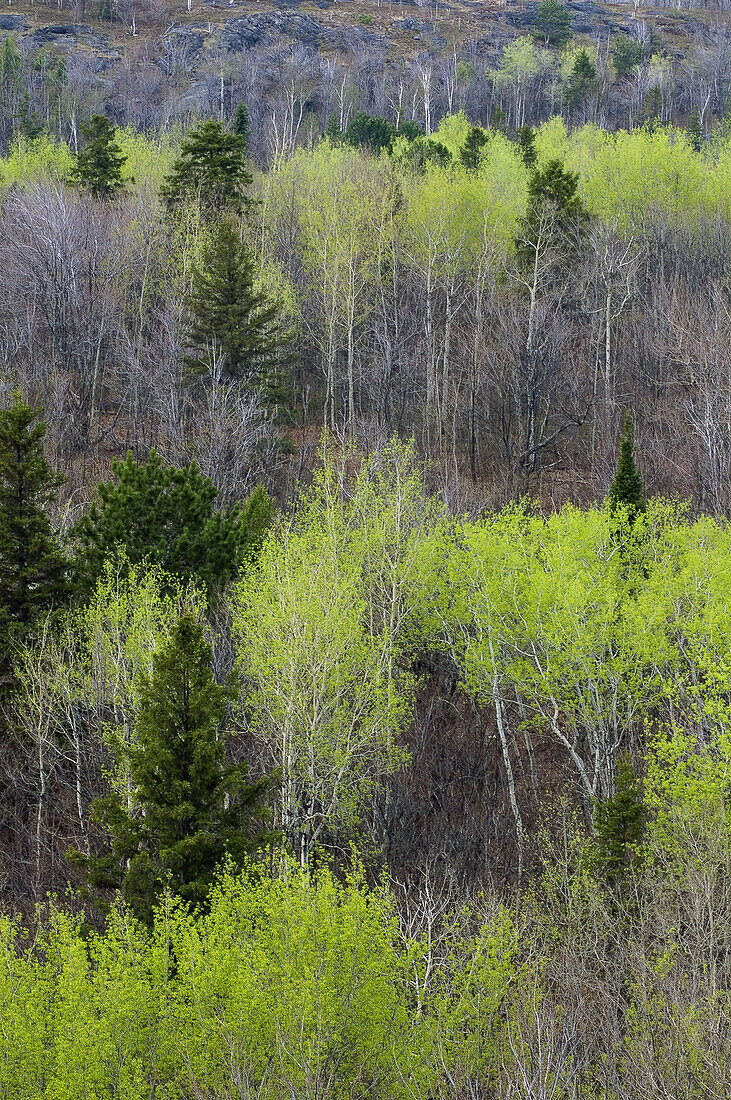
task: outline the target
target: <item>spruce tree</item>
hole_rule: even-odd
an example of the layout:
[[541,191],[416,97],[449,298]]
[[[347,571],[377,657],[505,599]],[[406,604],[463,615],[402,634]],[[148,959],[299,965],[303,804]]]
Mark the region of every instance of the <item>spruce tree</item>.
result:
[[575,109],[580,108],[588,100],[597,93],[599,87],[596,72],[596,68],[587,51],[583,49],[577,53],[572,71],[569,77],[565,93],[566,102],[569,107]]
[[240,134],[227,132],[220,121],[207,121],[191,131],[181,145],[181,153],[161,189],[161,196],[169,211],[187,202],[198,202],[204,215],[209,216],[227,211],[242,212],[252,203],[245,193],[253,178],[246,165],[244,140]]
[[637,779],[630,757],[626,755],[618,763],[614,795],[597,803],[595,808],[593,850],[593,862],[600,875],[611,884],[619,882],[636,861],[638,847],[643,839],[647,818],[641,785]]
[[88,123],[81,126],[81,131],[86,143],[78,153],[72,175],[74,179],[96,199],[109,199],[125,185],[122,176],[122,167],[128,158],[122,152],[115,140],[115,128],[106,116],[96,114]]
[[695,106],[692,111],[688,123],[686,131],[690,143],[695,152],[700,152],[702,148],[704,140],[704,135],[701,121],[699,108]]
[[620,436],[620,451],[616,473],[608,494],[608,502],[614,512],[619,506],[625,509],[631,523],[637,514],[645,510],[645,497],[642,479],[634,457],[634,430],[631,418],[627,413]]
[[86,860],[76,852],[74,861],[86,865],[90,885],[97,890],[119,887],[138,918],[151,924],[154,907],[167,888],[192,908],[205,906],[218,868],[227,859],[240,869],[253,851],[275,840],[274,834],[261,829],[267,813],[262,805],[272,782],[267,778],[248,784],[245,765],[228,765],[222,728],[227,704],[227,690],[215,682],[212,670],[212,652],[199,621],[187,613],[175,623],[169,639],[153,656],[151,675],[141,681],[139,706],[131,746],[120,750],[133,790],[131,806],[117,794],[95,802],[94,817],[107,828],[111,843],[104,855]]
[[194,461],[186,468],[164,467],[154,449],[146,462],[137,463],[130,451],[124,461],[113,462],[113,479],[98,486],[98,499],[73,531],[78,543],[76,559],[77,584],[81,592],[88,593],[96,582],[107,558],[122,550],[129,563],[151,562],[168,572],[206,585],[210,598],[237,575],[242,565],[258,550],[273,513],[273,504],[263,488],[257,488],[242,505],[216,512],[212,509],[218,492],[209,478],[203,476]]
[[544,0],[539,6],[533,19],[533,34],[548,44],[562,47],[571,37],[571,15],[565,5],[555,0]]
[[545,220],[549,218],[552,237],[571,247],[577,246],[588,220],[588,215],[578,190],[579,175],[566,169],[559,159],[553,159],[543,167],[534,169],[528,184],[528,207],[526,215],[521,221],[516,246],[517,256],[525,263],[533,263],[540,233],[545,224]]
[[526,124],[518,129],[516,136],[518,147],[525,165],[531,170],[535,169],[537,162],[537,154],[535,146],[535,130]]
[[466,171],[476,173],[480,166],[482,150],[488,140],[487,134],[480,126],[472,126],[468,132],[463,146],[460,152],[460,160]]
[[10,676],[11,651],[14,643],[22,640],[38,619],[69,597],[68,562],[54,533],[46,508],[55,499],[58,489],[65,479],[51,468],[44,455],[43,444],[46,428],[37,411],[23,401],[20,392],[15,393],[12,407],[0,411],[0,683],[7,684]]
[[239,137],[243,143],[245,153],[248,149],[251,134],[249,112],[247,106],[242,102],[237,105],[235,110],[231,125],[231,131]]
[[289,337],[281,320],[281,310],[277,303],[256,287],[256,268],[253,256],[229,220],[223,219],[215,228],[199,262],[193,269],[191,291],[187,303],[189,327],[187,366],[195,374],[209,372],[218,355],[221,377],[240,381],[263,394],[270,403],[280,403],[282,398],[280,376]]
[[612,60],[615,71],[618,77],[623,77],[629,75],[641,61],[643,52],[641,43],[635,38],[620,34],[615,40],[612,52]]

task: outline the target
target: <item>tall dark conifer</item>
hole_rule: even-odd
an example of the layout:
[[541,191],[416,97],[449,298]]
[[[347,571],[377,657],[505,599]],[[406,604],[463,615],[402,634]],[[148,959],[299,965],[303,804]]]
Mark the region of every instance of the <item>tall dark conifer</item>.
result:
[[642,479],[634,457],[634,427],[629,413],[625,418],[620,438],[620,451],[616,473],[607,498],[613,510],[623,506],[627,511],[630,521],[639,513],[644,511],[646,506]]
[[188,202],[198,202],[204,216],[220,214],[224,211],[243,212],[252,202],[245,193],[253,180],[246,163],[244,138],[238,133],[227,132],[222,123],[217,121],[206,121],[190,132],[181,145],[181,151],[161,189],[161,196],[169,210]]
[[284,329],[278,304],[255,286],[257,274],[253,256],[230,221],[223,219],[215,228],[199,263],[193,268],[191,292],[188,299],[188,366],[193,373],[212,373],[222,379],[238,380],[261,392],[273,403],[281,402],[281,372],[288,335]]
[[115,140],[115,128],[106,116],[97,114],[93,116],[89,122],[81,126],[81,131],[86,143],[78,153],[73,171],[74,178],[96,199],[109,199],[124,186],[122,175],[122,167],[128,158],[122,152]]
[[212,653],[200,623],[191,615],[184,615],[177,621],[167,642],[154,654],[152,674],[142,681],[133,745],[124,754],[132,789],[131,805],[117,794],[96,802],[94,816],[108,829],[111,847],[100,857],[89,859],[76,855],[76,861],[86,865],[91,886],[99,890],[119,887],[139,918],[151,923],[154,906],[167,888],[191,907],[205,906],[218,867],[227,858],[240,868],[251,852],[273,841],[275,835],[262,828],[268,812],[262,807],[271,782],[269,777],[249,784],[245,765],[227,765],[222,729],[228,692],[215,682],[211,666]]
[[68,562],[54,533],[46,508],[55,498],[58,489],[65,479],[51,468],[42,450],[46,427],[37,410],[26,404],[18,391],[10,408],[0,411],[0,683],[7,684],[10,674],[12,646],[30,631],[37,620],[69,596]]

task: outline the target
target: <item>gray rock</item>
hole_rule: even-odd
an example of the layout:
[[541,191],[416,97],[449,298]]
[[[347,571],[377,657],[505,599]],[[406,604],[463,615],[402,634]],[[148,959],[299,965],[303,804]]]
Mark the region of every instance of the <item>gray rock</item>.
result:
[[24,15],[16,14],[4,14],[0,14],[0,30],[11,31],[22,30],[28,27],[28,23]]

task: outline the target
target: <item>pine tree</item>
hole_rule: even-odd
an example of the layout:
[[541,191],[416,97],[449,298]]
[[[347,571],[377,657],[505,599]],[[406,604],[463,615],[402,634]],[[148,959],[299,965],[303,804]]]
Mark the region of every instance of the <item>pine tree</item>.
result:
[[533,170],[537,163],[537,154],[535,146],[535,130],[526,124],[518,129],[516,136],[517,143],[524,162],[529,169]]
[[615,40],[612,52],[612,60],[615,71],[618,77],[628,76],[642,60],[642,46],[638,39],[621,34]]
[[238,380],[259,391],[272,403],[279,403],[282,398],[280,377],[289,335],[284,329],[279,305],[256,287],[256,270],[253,256],[229,220],[223,219],[212,232],[211,238],[192,274],[192,288],[187,303],[189,324],[187,364],[193,373],[210,372],[217,356],[221,356],[218,367],[221,377]]
[[210,479],[202,475],[195,462],[186,468],[164,467],[158,454],[152,450],[146,463],[137,463],[130,451],[125,460],[113,463],[113,479],[98,486],[98,499],[74,530],[78,545],[76,560],[77,585],[82,592],[89,593],[100,574],[105,561],[121,548],[131,565],[149,561],[187,580],[192,579],[205,585],[211,597],[237,575],[242,565],[259,547],[273,514],[273,504],[263,488],[256,488],[244,504],[218,512],[212,511],[217,491]]
[[55,499],[58,489],[65,479],[51,468],[43,453],[43,443],[46,427],[38,412],[24,402],[18,391],[11,407],[0,412],[0,682],[7,683],[10,677],[10,658],[13,644],[23,639],[38,619],[69,597],[68,562],[53,531],[46,507]]
[[507,129],[507,116],[505,111],[500,104],[496,104],[493,109],[490,121],[490,127],[494,132],[505,133]]
[[566,102],[568,106],[575,109],[580,107],[589,99],[597,93],[599,87],[596,72],[596,68],[587,51],[583,49],[577,53],[572,71],[569,77],[565,93]]
[[700,152],[703,146],[704,140],[704,135],[701,121],[699,108],[695,106],[692,111],[686,129],[689,141],[694,151]]
[[252,204],[245,192],[252,182],[252,177],[246,165],[244,140],[240,134],[227,132],[220,121],[207,121],[191,131],[181,145],[181,153],[161,189],[161,196],[169,210],[190,201],[198,202],[204,215],[209,216],[227,211],[242,212]]
[[463,146],[460,152],[460,161],[467,172],[477,172],[480,166],[482,150],[488,140],[487,134],[480,126],[472,126],[468,132]]
[[650,129],[654,129],[658,121],[660,121],[664,107],[664,98],[661,89],[657,84],[649,89],[644,98],[642,106],[642,117],[647,123]]
[[578,190],[578,174],[566,170],[561,161],[554,158],[542,168],[534,170],[528,184],[528,210],[520,225],[520,232],[516,242],[516,251],[519,259],[528,264],[533,262],[540,234],[548,218],[552,237],[570,247],[575,247],[584,231],[588,215]]
[[251,134],[249,112],[247,106],[241,101],[237,106],[235,110],[231,125],[231,131],[242,140],[245,153],[248,149]]
[[565,5],[555,0],[545,0],[539,5],[533,20],[534,35],[542,39],[548,44],[556,46],[563,46],[571,37],[571,15]]
[[86,141],[85,146],[78,152],[72,175],[74,179],[96,199],[109,199],[125,185],[122,176],[122,168],[127,159],[115,141],[115,128],[106,116],[96,114],[88,123],[81,126],[81,131]]
[[340,127],[337,116],[332,113],[329,117],[325,132],[325,135],[332,145],[336,145],[340,143],[342,137],[342,133]]
[[642,479],[634,458],[634,427],[629,413],[625,418],[620,438],[620,453],[616,473],[607,498],[613,511],[622,506],[627,512],[630,523],[637,514],[645,511],[645,497]]
[[602,876],[610,883],[618,883],[637,859],[637,849],[643,839],[647,818],[641,785],[637,779],[629,755],[619,761],[614,795],[598,803],[595,808],[593,851],[593,863]]
[[86,865],[90,885],[97,890],[119,887],[139,919],[151,924],[154,907],[167,888],[192,908],[205,906],[217,869],[227,859],[240,869],[252,852],[274,841],[276,835],[262,830],[262,820],[268,816],[262,804],[272,784],[268,777],[249,785],[245,765],[227,765],[222,727],[227,703],[227,690],[215,682],[212,670],[212,652],[199,621],[187,613],[177,621],[167,642],[153,655],[152,673],[141,684],[139,705],[131,747],[121,750],[134,792],[131,807],[117,794],[95,802],[94,817],[107,827],[112,844],[101,857],[73,860]]

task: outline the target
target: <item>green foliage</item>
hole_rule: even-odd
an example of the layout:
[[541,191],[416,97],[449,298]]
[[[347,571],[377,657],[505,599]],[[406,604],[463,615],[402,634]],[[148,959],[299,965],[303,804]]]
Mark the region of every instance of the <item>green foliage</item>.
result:
[[596,68],[587,51],[583,49],[577,53],[571,73],[566,87],[565,94],[566,104],[573,109],[580,108],[590,99],[597,94],[599,86],[596,72]]
[[526,167],[531,170],[535,169],[537,162],[537,155],[535,145],[535,132],[533,128],[529,126],[523,126],[518,129],[516,137],[517,144]]
[[396,130],[386,119],[379,117],[372,117],[361,111],[356,114],[349,124],[342,137],[343,141],[355,148],[365,148],[376,154],[384,150],[389,151],[396,136]]
[[493,110],[490,121],[490,127],[493,131],[504,133],[507,128],[507,117],[506,113],[500,104],[496,104]]
[[248,557],[256,551],[271,520],[274,507],[263,488],[257,488],[243,505],[216,512],[212,508],[218,492],[209,478],[203,477],[194,461],[187,468],[165,467],[154,449],[146,462],[137,463],[130,451],[125,460],[113,462],[113,480],[98,485],[98,500],[76,527],[74,533],[78,541],[76,568],[81,588],[88,592],[96,582],[108,557],[123,548],[126,560],[133,564],[147,562],[186,579],[195,579],[206,586],[211,596],[236,576]]
[[122,168],[127,158],[122,152],[115,140],[115,128],[105,116],[96,114],[88,123],[81,125],[81,131],[86,143],[77,155],[72,177],[96,199],[109,199],[123,187]]
[[640,848],[644,838],[647,819],[647,809],[644,803],[642,788],[635,774],[631,758],[625,754],[618,763],[614,794],[597,803],[594,816],[594,831],[592,849],[592,863],[596,872],[610,884],[617,884],[627,873],[629,869],[640,864]]
[[210,375],[217,381],[234,379],[261,393],[271,404],[282,400],[281,375],[289,335],[284,328],[279,305],[257,286],[257,274],[252,251],[241,241],[239,231],[224,217],[215,226],[192,273],[192,287],[187,303],[189,321],[188,342],[191,351],[186,362],[193,373]]
[[39,114],[34,110],[30,110],[30,101],[28,93],[26,91],[21,97],[18,109],[16,128],[16,132],[23,138],[29,141],[33,141],[42,135],[45,131],[45,123]]
[[653,85],[644,97],[642,105],[642,118],[651,126],[657,123],[661,118],[665,103],[664,97],[661,89],[659,85]]
[[700,152],[704,143],[704,136],[703,127],[701,121],[699,108],[696,105],[691,112],[686,129],[690,143],[695,152]]
[[642,59],[643,50],[640,40],[621,34],[616,37],[612,50],[612,60],[615,71],[618,77],[624,77],[630,75]]
[[44,455],[43,446],[46,426],[39,413],[23,401],[20,392],[16,392],[11,406],[0,412],[0,682],[8,679],[11,648],[25,638],[43,615],[66,600],[69,594],[68,562],[53,531],[47,508],[56,499],[57,491],[65,479],[51,468]]
[[245,103],[241,102],[237,104],[231,123],[231,131],[235,134],[242,140],[245,152],[248,148],[251,134],[250,127],[250,121],[248,108]]
[[14,35],[8,35],[3,44],[0,53],[0,81],[3,87],[17,92],[21,86],[22,74],[22,57],[15,42]]
[[228,133],[220,121],[206,121],[188,133],[181,145],[181,151],[161,189],[161,198],[169,210],[191,202],[196,202],[204,214],[209,217],[228,211],[240,213],[249,208],[251,201],[245,193],[253,180],[245,161],[246,146],[243,137],[237,133]]
[[488,137],[484,130],[480,127],[474,126],[469,131],[466,137],[465,142],[460,152],[460,161],[466,171],[473,172],[477,172],[479,168],[483,148],[488,142]]
[[563,46],[571,37],[571,15],[568,9],[558,0],[543,0],[537,10],[533,20],[533,34],[547,43],[554,46]]
[[226,690],[214,682],[211,666],[212,652],[197,618],[186,613],[176,622],[167,641],[153,654],[151,675],[141,679],[133,742],[124,749],[131,785],[131,804],[116,793],[95,803],[94,814],[112,836],[110,852],[87,861],[90,886],[96,889],[119,887],[138,918],[149,924],[165,890],[170,890],[192,908],[205,906],[217,870],[226,858],[240,868],[250,852],[275,839],[270,832],[251,836],[252,821],[262,814],[262,802],[270,780],[247,784],[245,766],[225,764],[225,741],[221,732],[226,705]]
[[538,167],[533,171],[528,184],[528,208],[525,218],[521,220],[519,236],[516,241],[516,250],[519,257],[525,263],[533,263],[537,252],[549,242],[559,243],[566,249],[576,248],[589,218],[578,190],[579,176],[564,167],[560,160],[554,158],[543,167]]
[[643,512],[646,506],[642,479],[634,457],[634,428],[631,418],[628,413],[625,418],[620,437],[620,450],[617,468],[607,499],[613,511],[620,508],[625,510],[630,521],[639,513]]
[[307,865],[327,831],[347,834],[358,826],[369,791],[378,778],[399,768],[405,757],[398,740],[413,702],[414,680],[400,660],[408,639],[408,608],[422,581],[416,550],[420,532],[429,514],[410,451],[395,444],[381,458],[384,473],[365,465],[347,501],[340,495],[337,468],[328,454],[310,495],[301,502],[294,520],[275,529],[264,546],[256,568],[247,575],[238,589],[234,617],[242,681],[249,686],[246,701],[252,731],[271,767],[283,770],[278,820],[298,860]]

